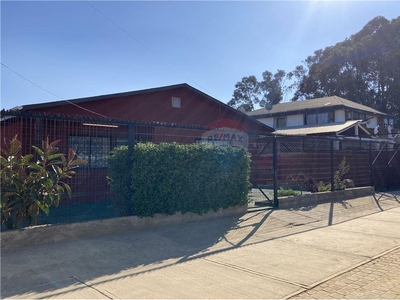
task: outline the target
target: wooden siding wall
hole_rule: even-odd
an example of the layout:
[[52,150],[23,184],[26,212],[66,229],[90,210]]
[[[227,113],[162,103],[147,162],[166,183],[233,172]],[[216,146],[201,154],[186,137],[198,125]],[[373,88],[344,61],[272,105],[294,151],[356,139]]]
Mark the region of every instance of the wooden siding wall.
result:
[[[400,152],[396,153],[396,149],[392,149],[387,152],[381,152],[379,156],[379,151],[372,151],[371,153],[364,151],[346,150],[334,152],[334,170],[335,172],[344,156],[350,168],[349,172],[343,177],[354,180],[355,185],[359,187],[373,185],[378,189],[386,189],[384,188],[396,189],[400,189]],[[317,183],[322,180],[325,183],[330,183],[331,178],[330,161],[330,153],[284,153],[277,156],[277,178],[278,184],[283,186],[294,184],[289,179],[291,176],[302,175],[310,177]],[[252,170],[251,177],[252,181],[261,186],[273,186],[273,154],[268,154],[259,156],[253,155],[252,162]],[[388,166],[387,162],[394,154],[394,158]],[[378,156],[374,164],[371,169],[371,157],[373,161]]]
[[[75,115],[93,117],[99,117],[90,110],[113,119],[149,122],[157,122],[169,124],[173,123],[178,124],[196,126],[207,126],[216,120],[227,119],[236,121],[246,128],[246,130],[255,132],[262,131],[270,132],[274,129],[268,129],[261,123],[231,108],[216,100],[213,100],[187,87],[178,87],[178,88],[162,90],[140,94],[134,94],[130,96],[120,96],[116,95],[110,98],[78,103],[85,111],[76,106],[63,102],[57,105],[47,107],[30,109],[31,111],[42,112],[53,114],[61,113],[67,115]],[[181,108],[172,107],[171,98],[176,97],[181,98]]]

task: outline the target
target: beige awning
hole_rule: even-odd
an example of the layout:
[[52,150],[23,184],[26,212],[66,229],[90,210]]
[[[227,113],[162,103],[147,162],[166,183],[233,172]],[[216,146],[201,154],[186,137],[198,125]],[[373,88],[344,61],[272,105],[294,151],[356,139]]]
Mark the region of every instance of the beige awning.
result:
[[[273,134],[280,135],[310,135],[321,134],[334,133],[337,135],[344,131],[345,131],[353,127],[358,126],[361,122],[361,120],[354,120],[341,123],[332,123],[324,125],[313,126],[291,127],[283,129],[279,129],[273,132]],[[363,126],[359,126],[359,130],[360,129],[364,131],[368,134],[370,134]]]

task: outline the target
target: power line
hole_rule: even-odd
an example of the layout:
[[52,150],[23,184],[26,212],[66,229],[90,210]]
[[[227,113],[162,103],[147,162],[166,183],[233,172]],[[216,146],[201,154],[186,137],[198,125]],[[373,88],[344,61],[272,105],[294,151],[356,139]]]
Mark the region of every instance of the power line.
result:
[[[143,47],[155,56],[161,61],[163,62],[173,69],[180,72],[178,69],[163,59],[154,51],[139,40],[123,28],[110,18],[93,5],[88,1],[86,0],[84,1],[104,17],[118,28]],[[190,81],[192,82],[202,89],[215,98],[212,94],[199,84],[188,76],[182,72],[183,76],[185,77]]]
[[1,65],[30,83],[44,91],[70,104],[88,112],[95,114],[102,117],[109,118],[106,116],[101,114],[85,108],[72,102],[61,97],[42,87],[35,83],[19,73],[9,67],[3,63],[1,61]]
[[22,78],[27,81],[39,88],[52,95],[57,97],[58,98],[62,100],[64,100],[63,98],[49,91],[33,82],[19,73],[9,67],[3,63],[1,63],[1,65],[8,69]]
[[[161,60],[162,60],[162,58],[156,54],[153,50],[148,47],[143,43],[132,35],[127,31],[115,22],[102,12],[89,2],[85,0],[86,3],[88,4],[99,13],[108,20],[121,30],[126,34],[133,39],[143,47]],[[169,67],[173,68],[173,66],[167,62],[166,62]]]

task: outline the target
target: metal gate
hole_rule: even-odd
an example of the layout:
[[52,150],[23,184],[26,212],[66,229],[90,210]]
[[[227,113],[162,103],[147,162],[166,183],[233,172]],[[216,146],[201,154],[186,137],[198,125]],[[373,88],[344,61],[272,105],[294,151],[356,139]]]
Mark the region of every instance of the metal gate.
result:
[[274,168],[274,137],[270,135],[257,135],[251,136],[250,134],[249,139],[252,143],[249,143],[249,151],[251,154],[251,167],[250,180],[252,187],[250,195],[250,201],[249,206],[250,208],[259,207],[274,207],[274,170],[277,168]]
[[400,184],[400,163],[399,165],[400,157],[400,144],[396,144],[387,142],[382,144],[371,143],[370,150],[370,158],[371,162],[370,166],[371,174],[371,185],[375,187],[376,190],[389,190],[399,188]]

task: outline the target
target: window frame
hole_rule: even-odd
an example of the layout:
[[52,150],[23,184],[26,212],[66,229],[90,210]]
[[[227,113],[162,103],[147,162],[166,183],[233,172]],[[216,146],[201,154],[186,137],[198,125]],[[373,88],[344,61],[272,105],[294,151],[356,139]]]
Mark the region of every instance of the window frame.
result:
[[[310,114],[305,114],[305,125],[309,126],[318,125],[318,114],[316,113],[308,113]],[[310,125],[310,121],[312,116],[313,118],[313,123],[312,121]]]
[[[335,122],[335,112],[334,110],[332,111],[323,112],[317,113],[308,113],[304,114],[304,125],[307,126],[324,125]],[[314,120],[313,120],[310,125],[310,120],[312,116]]]
[[[284,128],[288,127],[287,126],[287,117],[285,116],[283,117],[276,117],[275,120],[275,128],[279,129]],[[280,122],[278,121],[283,120],[284,122],[284,126],[280,126]]]
[[[108,158],[111,154],[112,146],[112,137],[108,136],[99,136],[77,135],[69,135],[68,140],[68,144],[69,148],[74,150],[79,158],[87,160],[87,164],[82,165],[82,167],[93,168],[108,168]],[[96,144],[95,139],[102,139],[102,144]],[[84,145],[84,149],[82,150],[78,149]],[[96,151],[101,148],[104,151]],[[78,139],[80,141],[74,141],[74,139]],[[96,163],[98,160],[103,162]]]

